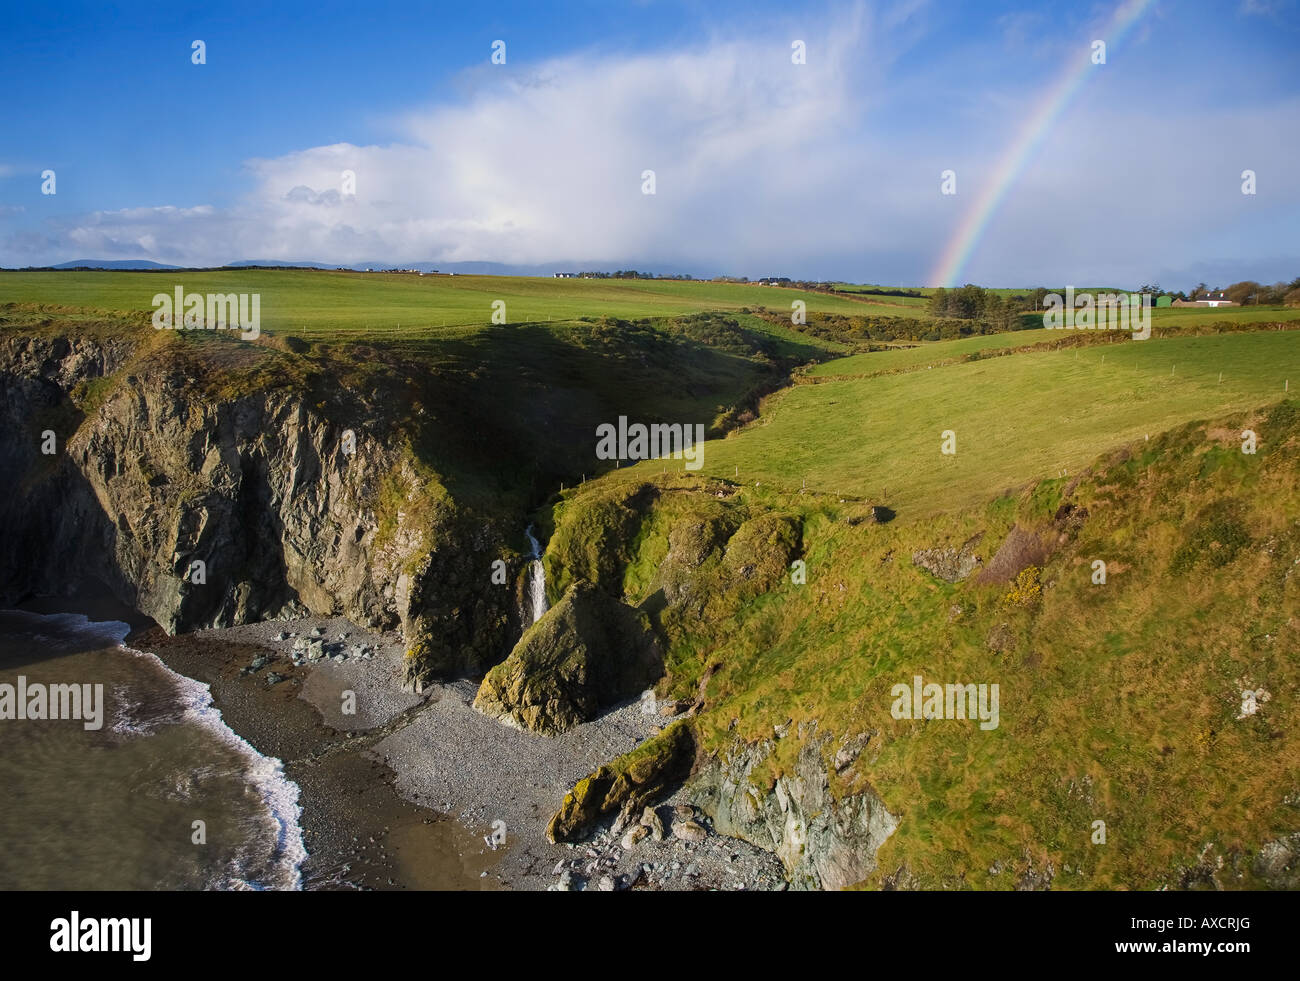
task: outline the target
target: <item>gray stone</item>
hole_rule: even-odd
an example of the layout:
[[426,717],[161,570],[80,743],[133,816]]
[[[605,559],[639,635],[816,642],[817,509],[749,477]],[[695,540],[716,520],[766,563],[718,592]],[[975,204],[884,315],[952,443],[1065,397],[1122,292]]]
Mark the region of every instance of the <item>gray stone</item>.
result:
[[624,850],[629,851],[636,847],[639,842],[650,834],[650,830],[644,826],[640,825],[635,825],[629,829],[622,839],[621,844]]
[[641,814],[640,825],[649,828],[652,837],[655,842],[663,842],[665,835],[665,830],[663,822],[659,816],[656,809],[650,806],[646,806]]
[[673,823],[672,833],[675,838],[686,842],[701,843],[707,839],[707,832],[704,827],[692,820],[678,820]]

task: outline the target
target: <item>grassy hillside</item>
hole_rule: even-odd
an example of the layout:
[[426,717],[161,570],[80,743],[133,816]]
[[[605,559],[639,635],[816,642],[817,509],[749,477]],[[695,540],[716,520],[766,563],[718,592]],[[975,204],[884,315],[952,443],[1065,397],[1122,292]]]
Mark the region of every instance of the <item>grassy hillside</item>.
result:
[[[875,524],[860,505],[670,474],[638,483],[603,478],[563,497],[546,559],[554,583],[576,569],[652,615],[667,639],[668,673],[660,693],[688,701],[706,694],[695,726],[706,754],[816,720],[834,790],[841,795],[872,789],[902,821],[880,852],[880,872],[864,885],[933,888],[1006,888],[1049,881],[1053,888],[1152,888],[1219,883],[1230,888],[1263,884],[1253,861],[1264,843],[1295,831],[1300,821],[1300,738],[1295,723],[1300,613],[1300,408],[1294,400],[1174,428],[1112,451],[1085,472],[1040,482],[923,520]],[[990,731],[960,720],[894,720],[891,688],[920,674],[928,682],[1000,685],[1000,724]],[[971,545],[989,571],[1013,530],[1035,535],[1044,548],[1015,575],[946,583],[913,563],[917,550]],[[732,553],[736,541],[763,518],[796,529],[807,583],[796,583],[776,553]],[[807,745],[803,735],[781,740],[753,790],[764,794]],[[830,762],[837,746],[856,739],[867,747],[847,770]],[[1242,690],[1266,690],[1258,714],[1240,718]],[[1261,434],[1258,454],[1241,454],[1238,433],[1247,426]],[[1108,563],[1107,583],[1093,584],[1093,561]],[[1097,820],[1107,823],[1106,845],[1092,843]]]
[[[667,673],[659,694],[689,702],[705,696],[694,726],[705,755],[791,731],[752,779],[760,796],[796,764],[814,719],[835,793],[874,792],[901,821],[866,886],[918,888],[1132,888],[1297,886],[1258,862],[1263,846],[1300,828],[1300,745],[1293,718],[1300,666],[1292,655],[1300,638],[1300,407],[1283,389],[1300,367],[1296,333],[1265,331],[1133,342],[1102,340],[1079,347],[957,363],[935,355],[967,354],[1001,338],[978,338],[844,359],[816,370],[864,369],[857,378],[796,386],[775,396],[757,424],[708,445],[700,474],[660,460],[620,470],[561,495],[553,511],[546,562],[552,590],[588,578],[649,614],[664,640]],[[920,675],[926,682],[1000,685],[1000,725],[990,731],[960,720],[912,721],[892,718],[893,687]],[[971,556],[974,573],[948,582],[916,564],[925,553]],[[958,457],[939,454],[940,428],[958,430]],[[847,769],[832,762],[838,746],[867,744]],[[1242,691],[1263,689],[1258,713],[1242,715]],[[886,482],[896,518],[872,508]],[[1240,433],[1257,432],[1259,452],[1242,454]],[[806,563],[806,583],[789,572],[795,554]],[[1107,581],[1094,584],[1094,561],[1107,562]],[[1106,822],[1106,844],[1093,844],[1096,820]],[[765,520],[771,530],[738,542]]]
[[[907,372],[797,386],[770,398],[761,420],[731,437],[706,443],[702,473],[752,486],[757,483],[783,490],[863,498],[895,507],[904,517],[972,503],[1034,480],[1075,472],[1111,446],[1157,434],[1184,421],[1264,404],[1284,396],[1288,379],[1300,385],[1300,335],[1290,330],[1098,344],[929,367],[920,364],[922,354],[974,349],[984,337],[924,348],[862,355],[820,366],[819,373],[866,369],[873,364],[916,369]],[[625,471],[621,479],[632,480],[658,472],[664,465],[650,462]],[[948,429],[956,432],[956,456],[940,454],[941,434]],[[992,343],[1023,336],[1019,333],[997,337]]]

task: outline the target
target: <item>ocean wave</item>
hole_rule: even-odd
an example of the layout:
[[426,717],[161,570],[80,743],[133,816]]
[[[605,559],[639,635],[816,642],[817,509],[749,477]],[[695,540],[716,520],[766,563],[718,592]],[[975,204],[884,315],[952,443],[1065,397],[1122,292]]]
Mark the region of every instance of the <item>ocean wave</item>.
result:
[[125,652],[151,660],[172,679],[184,704],[183,720],[206,728],[223,742],[237,751],[246,761],[246,779],[257,791],[274,826],[275,853],[272,859],[273,867],[264,881],[251,881],[242,877],[231,877],[228,881],[238,881],[253,889],[298,890],[302,888],[301,865],[307,856],[300,821],[302,810],[299,802],[299,787],[285,775],[282,761],[277,758],[264,756],[226,724],[219,710],[214,706],[209,685],[175,672],[153,653],[135,649],[119,643],[118,647]]
[[96,647],[120,647],[132,629],[127,623],[114,620],[92,621],[84,615],[75,613],[41,614],[18,610],[0,610],[6,629],[28,634],[35,643],[58,652],[92,649]]

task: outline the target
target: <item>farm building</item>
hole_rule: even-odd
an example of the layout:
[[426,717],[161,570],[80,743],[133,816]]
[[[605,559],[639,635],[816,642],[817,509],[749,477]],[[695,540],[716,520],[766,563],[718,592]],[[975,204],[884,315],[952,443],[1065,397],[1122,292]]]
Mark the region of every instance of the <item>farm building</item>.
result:
[[1172,305],[1176,307],[1229,307],[1238,305],[1227,298],[1223,291],[1212,291],[1195,300],[1187,301],[1175,301]]

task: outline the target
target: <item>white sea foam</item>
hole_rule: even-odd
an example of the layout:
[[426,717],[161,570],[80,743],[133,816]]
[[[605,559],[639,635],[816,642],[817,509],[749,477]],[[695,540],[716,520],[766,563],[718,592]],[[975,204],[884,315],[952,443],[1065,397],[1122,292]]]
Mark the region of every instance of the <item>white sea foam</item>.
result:
[[276,758],[264,756],[229,727],[213,704],[209,685],[173,671],[154,654],[119,645],[126,652],[152,660],[173,679],[185,704],[183,719],[205,727],[248,760],[246,779],[258,792],[274,825],[276,852],[273,871],[268,882],[247,882],[248,887],[296,890],[302,887],[301,866],[307,855],[299,822],[302,810],[298,802],[300,793],[298,786],[285,776],[282,762]]
[[143,706],[142,702],[130,699],[120,688],[113,692],[115,708],[113,715],[115,719],[110,728],[111,732],[121,735],[138,736],[147,735],[154,731],[155,726],[141,718],[139,713]]

